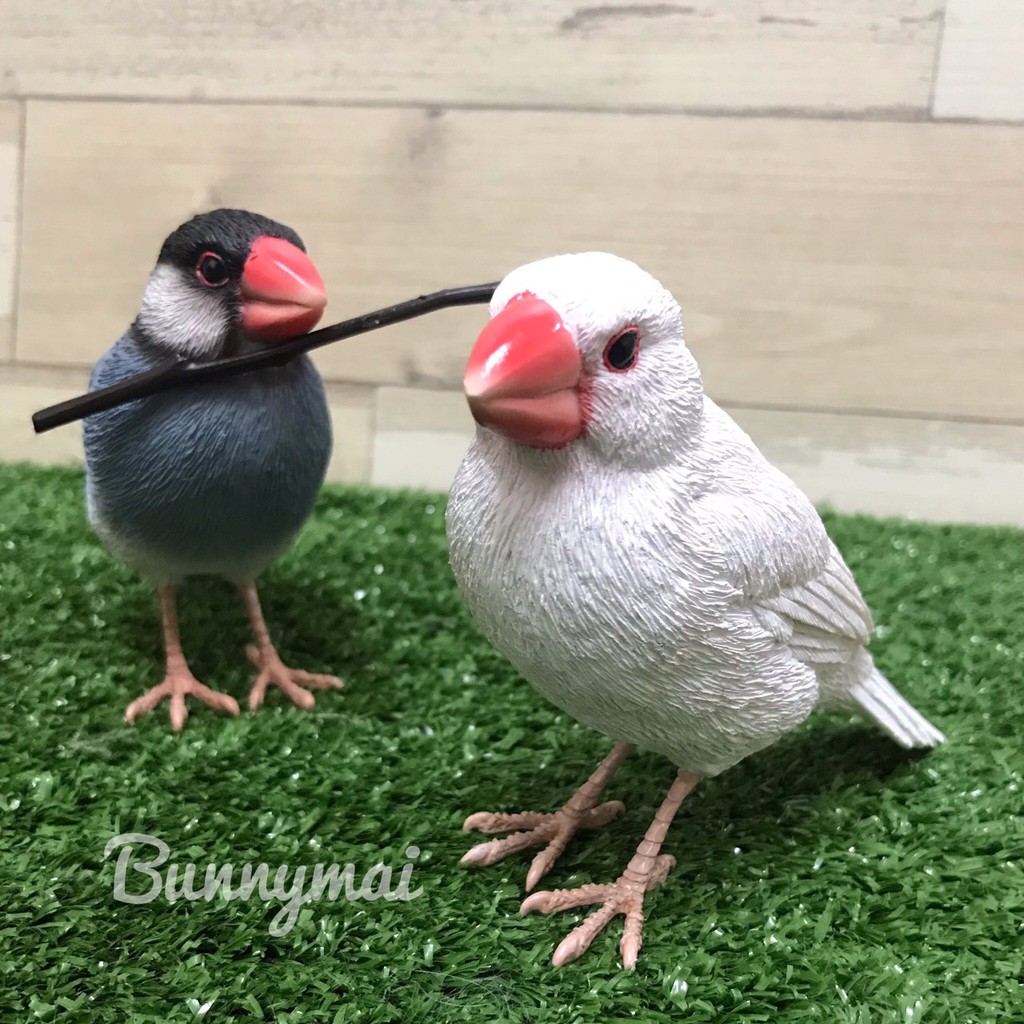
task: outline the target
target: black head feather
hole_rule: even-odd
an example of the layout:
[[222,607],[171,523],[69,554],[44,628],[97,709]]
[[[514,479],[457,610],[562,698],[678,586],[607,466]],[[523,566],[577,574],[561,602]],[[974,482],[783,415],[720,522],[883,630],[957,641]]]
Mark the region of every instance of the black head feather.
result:
[[160,250],[158,261],[182,267],[192,267],[205,251],[215,251],[238,273],[241,269],[255,239],[261,235],[284,239],[305,252],[305,246],[297,233],[287,226],[259,214],[239,209],[222,208],[197,215],[181,225],[167,237]]

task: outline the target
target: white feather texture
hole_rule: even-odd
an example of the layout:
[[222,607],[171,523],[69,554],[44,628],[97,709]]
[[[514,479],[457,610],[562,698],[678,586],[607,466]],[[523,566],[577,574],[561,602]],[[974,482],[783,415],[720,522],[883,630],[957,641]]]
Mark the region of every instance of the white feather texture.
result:
[[192,286],[178,267],[165,263],[158,263],[152,273],[143,294],[138,320],[151,342],[185,358],[197,359],[211,355],[220,348],[231,325],[228,307],[218,289],[203,289]]
[[[527,291],[551,304],[572,333],[585,365],[589,416],[586,434],[559,450],[534,450],[481,426],[452,486],[447,518],[452,567],[462,593],[485,635],[541,694],[574,718],[606,735],[660,752],[679,766],[704,777],[719,773],[799,725],[817,705],[860,708],[905,746],[929,746],[944,739],[877,671],[866,648],[872,619],[849,570],[808,499],[762,456],[748,436],[704,392],[698,368],[683,339],[679,307],[665,288],[635,264],[608,254],[586,253],[546,259],[517,269],[502,282],[491,304],[493,317],[516,295]],[[636,325],[642,342],[636,365],[629,373],[609,373],[601,365],[604,346],[619,330]]]

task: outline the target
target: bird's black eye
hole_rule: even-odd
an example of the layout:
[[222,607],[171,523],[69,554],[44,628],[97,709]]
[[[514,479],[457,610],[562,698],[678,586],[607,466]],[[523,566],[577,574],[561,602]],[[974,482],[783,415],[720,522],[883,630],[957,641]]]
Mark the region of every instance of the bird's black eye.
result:
[[636,365],[639,349],[640,336],[638,328],[632,326],[626,328],[608,342],[604,351],[604,364],[610,371],[620,373],[629,371]]
[[203,284],[209,287],[218,287],[226,284],[229,278],[228,268],[222,257],[212,252],[204,252],[196,264],[196,275]]

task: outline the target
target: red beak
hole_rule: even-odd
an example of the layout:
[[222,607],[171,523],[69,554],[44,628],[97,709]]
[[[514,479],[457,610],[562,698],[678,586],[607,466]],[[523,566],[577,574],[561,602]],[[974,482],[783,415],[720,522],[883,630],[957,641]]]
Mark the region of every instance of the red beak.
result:
[[280,341],[306,333],[320,320],[327,302],[324,284],[314,264],[302,250],[285,239],[261,235],[253,243],[241,277],[242,327],[247,334],[260,341]]
[[463,384],[473,416],[479,424],[504,434],[517,443],[543,449],[560,448],[582,435],[586,426],[580,391],[583,368],[582,359],[571,334],[556,311],[548,303],[527,292],[513,298],[500,313],[493,317],[480,335],[469,358]]

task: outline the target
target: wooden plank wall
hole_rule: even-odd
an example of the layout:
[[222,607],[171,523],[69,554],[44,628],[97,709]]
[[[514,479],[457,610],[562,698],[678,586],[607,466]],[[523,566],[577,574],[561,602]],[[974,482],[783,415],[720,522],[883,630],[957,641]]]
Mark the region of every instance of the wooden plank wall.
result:
[[[82,386],[89,366],[128,324],[163,235],[193,212],[219,204],[254,207],[300,229],[331,290],[330,320],[441,286],[496,278],[523,261],[560,251],[602,247],[637,260],[668,284],[683,304],[688,334],[710,390],[815,498],[845,508],[940,518],[1024,522],[1024,65],[1024,6],[1012,0],[745,0],[584,5],[578,0],[357,2],[341,0],[136,4],[123,0],[4,0],[0,38],[0,456],[66,461],[80,454],[74,430],[32,439],[25,414]],[[334,478],[444,487],[472,429],[456,388],[483,311],[472,309],[438,315],[322,354],[340,436]]]

